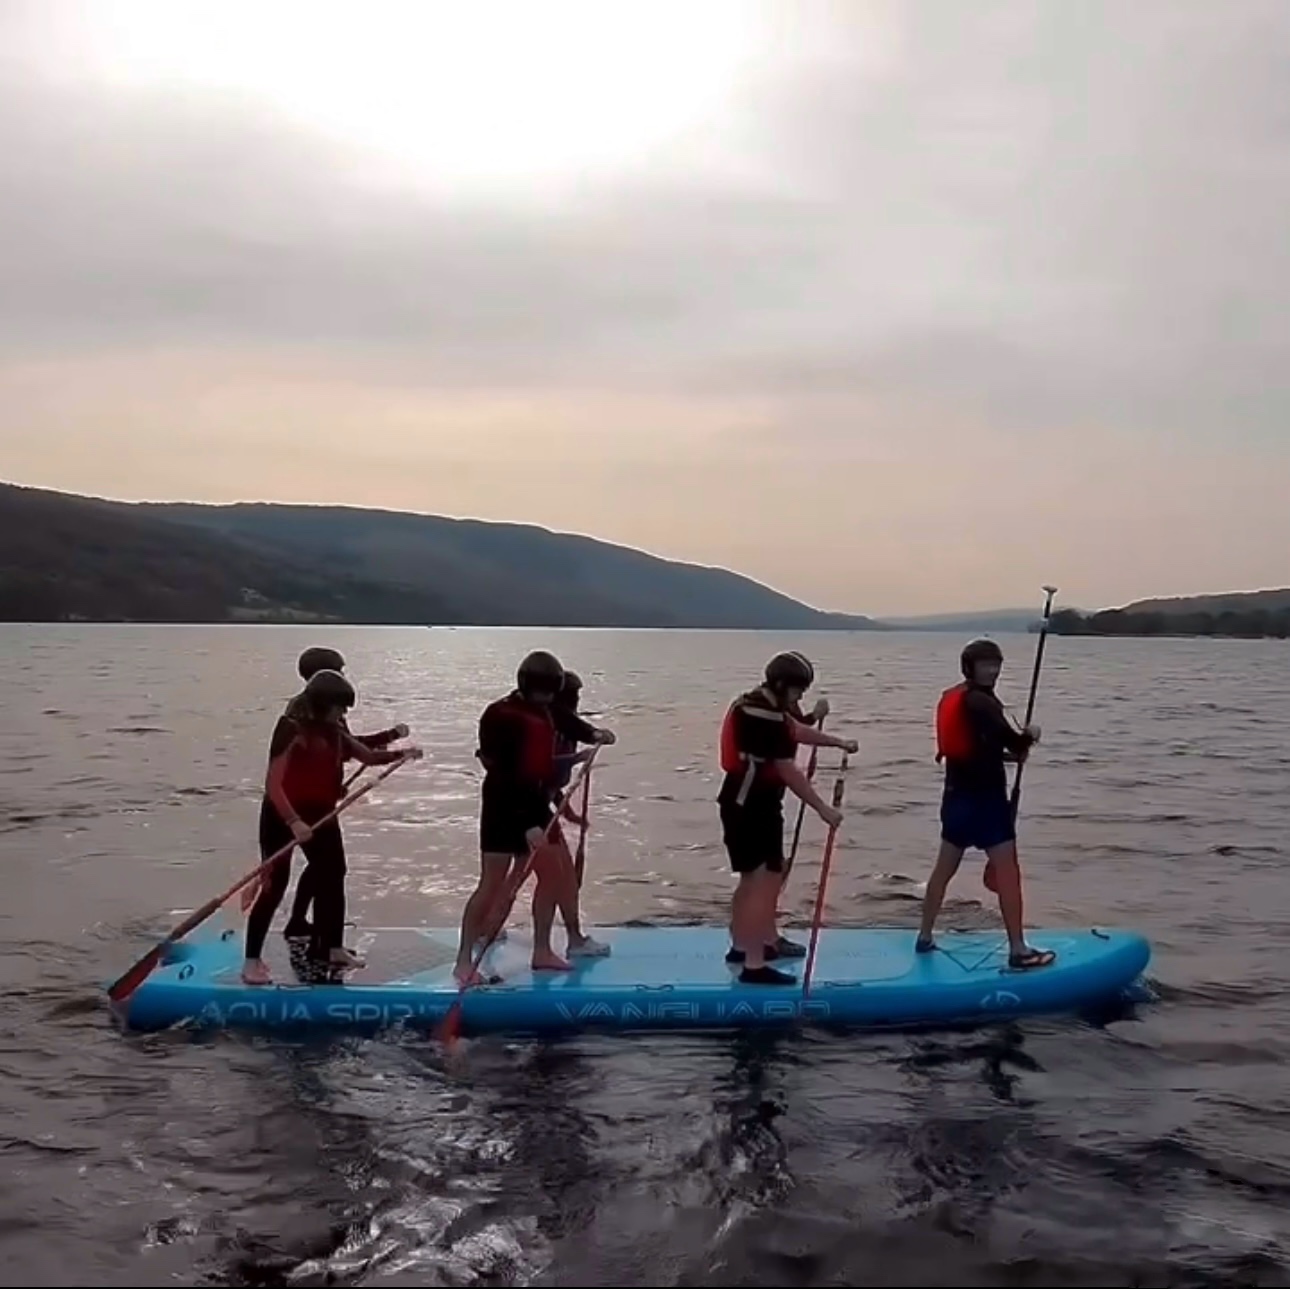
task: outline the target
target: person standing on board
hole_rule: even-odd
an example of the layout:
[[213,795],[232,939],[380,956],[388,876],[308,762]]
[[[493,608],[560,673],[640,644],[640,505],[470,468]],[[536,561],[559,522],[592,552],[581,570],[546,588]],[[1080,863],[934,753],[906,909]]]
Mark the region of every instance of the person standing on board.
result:
[[[313,869],[307,864],[297,880],[295,896],[283,935],[295,951],[308,942],[312,933],[309,914],[313,898]],[[343,674],[346,666],[344,657],[335,649],[323,646],[305,648],[299,657],[296,669],[306,685],[319,671],[328,670]],[[381,750],[409,735],[407,724],[400,723],[391,728],[365,735],[352,735],[356,742],[372,750]],[[304,701],[303,693],[290,700],[286,713],[289,717]],[[340,725],[349,733],[348,724],[342,714]],[[282,866],[289,869],[292,861],[285,859]]]
[[[339,819],[318,823],[331,813],[342,796],[342,764],[349,756],[367,765],[384,765],[402,759],[420,759],[420,748],[375,751],[357,742],[344,725],[345,714],[355,701],[355,692],[345,676],[327,669],[314,673],[291,712],[280,716],[273,731],[259,826],[260,851],[264,861],[294,840],[303,849],[312,877],[316,915],[308,951],[309,966],[324,977],[336,969],[362,967],[363,961],[343,946],[346,861]],[[261,887],[247,921],[243,982],[250,985],[270,985],[272,976],[262,958],[264,941],[290,879],[286,857],[273,867]]]
[[926,888],[916,952],[934,951],[933,931],[947,888],[968,848],[982,849],[990,866],[1010,946],[1009,965],[1014,969],[1031,969],[1051,965],[1056,954],[1029,948],[1024,939],[1022,897],[1014,821],[1009,795],[1005,761],[1024,759],[1040,737],[1038,725],[1016,731],[994,690],[1004,659],[998,643],[982,638],[965,645],[960,658],[963,681],[942,693],[936,711],[937,761],[946,765],[940,814],[941,838],[935,866]]
[[[583,681],[576,672],[566,668],[562,685],[550,707],[554,733],[555,766],[551,789],[552,807],[567,787],[576,766],[588,758],[590,751],[579,751],[579,743],[589,743],[593,746],[599,741],[597,731],[579,718],[578,709]],[[558,863],[560,870],[555,890],[558,911],[566,929],[569,957],[601,957],[610,955],[611,947],[585,934],[581,929],[579,898],[582,874],[577,871],[561,822],[552,825],[551,848],[553,865]],[[484,929],[484,937],[498,938],[504,935],[504,925],[511,912],[509,904],[495,910]],[[575,811],[572,801],[564,801],[559,811],[561,818],[577,826],[585,826],[585,820]]]
[[730,906],[734,946],[726,960],[743,963],[740,981],[751,984],[793,984],[796,977],[767,965],[767,958],[776,956],[776,908],[785,863],[783,797],[787,788],[812,807],[829,826],[840,824],[843,815],[820,797],[795,759],[798,744],[837,748],[854,755],[859,744],[809,727],[793,715],[814,679],[813,666],[798,652],[776,654],[767,665],[762,685],[734,700],[726,713],[720,736],[720,766],[725,775],[717,797],[724,844],[738,883]]
[[[775,920],[767,943],[765,955],[767,962],[780,958],[801,958],[807,955],[806,947],[782,934],[778,930],[779,902],[788,874],[789,860],[778,876],[779,889],[775,898]],[[818,726],[830,711],[828,700],[820,698],[810,713],[803,713],[799,702],[791,703],[786,710],[796,720],[807,726]],[[733,945],[735,931],[731,925],[732,948],[727,952],[726,962],[733,965],[744,962],[744,952]]]
[[[552,819],[552,804],[558,772],[555,751],[557,725],[552,706],[564,682],[564,669],[555,656],[542,650],[529,654],[518,668],[516,689],[489,705],[480,718],[477,756],[484,768],[479,825],[481,871],[478,883],[463,911],[459,949],[454,975],[462,986],[479,982],[472,961],[478,941],[507,916],[506,889],[508,878],[525,864],[532,848],[537,882],[532,901],[534,937],[531,965],[534,970],[571,971],[571,964],[552,950],[551,935],[561,882],[572,885],[557,849],[546,843],[545,832]],[[561,726],[586,743],[612,744],[616,737],[608,730],[596,730],[571,711],[559,718]]]

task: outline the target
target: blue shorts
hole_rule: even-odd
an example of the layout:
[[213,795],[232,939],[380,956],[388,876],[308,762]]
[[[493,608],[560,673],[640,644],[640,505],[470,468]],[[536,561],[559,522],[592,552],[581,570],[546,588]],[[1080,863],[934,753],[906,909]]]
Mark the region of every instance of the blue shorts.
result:
[[1009,797],[1002,795],[979,795],[959,793],[946,793],[942,799],[940,814],[942,840],[962,850],[975,848],[985,851],[1015,840],[1016,835]]

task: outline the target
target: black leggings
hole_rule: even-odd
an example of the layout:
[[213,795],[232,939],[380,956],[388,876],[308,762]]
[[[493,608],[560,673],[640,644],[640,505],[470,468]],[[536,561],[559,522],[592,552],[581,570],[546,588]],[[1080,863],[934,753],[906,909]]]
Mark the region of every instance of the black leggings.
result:
[[[343,839],[337,819],[320,825],[311,838],[301,846],[305,856],[314,906],[314,917],[309,952],[311,957],[321,959],[329,957],[331,950],[342,947],[346,904],[345,879],[347,870]],[[275,914],[290,882],[291,856],[286,855],[273,866],[264,882],[248,917],[245,955],[247,959],[259,959]],[[259,825],[259,841],[263,861],[293,840],[293,834],[269,800],[262,801]]]

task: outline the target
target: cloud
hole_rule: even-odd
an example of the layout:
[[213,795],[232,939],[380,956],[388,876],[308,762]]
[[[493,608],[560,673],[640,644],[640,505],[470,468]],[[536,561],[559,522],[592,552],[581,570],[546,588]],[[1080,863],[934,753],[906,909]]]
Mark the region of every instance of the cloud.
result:
[[[137,488],[194,494],[175,443],[220,463],[201,480],[231,495],[299,493],[388,504],[487,513],[491,495],[515,517],[558,522],[571,508],[525,497],[522,474],[549,459],[597,497],[574,526],[740,567],[839,607],[900,609],[1003,598],[1009,577],[1045,581],[1054,563],[1077,567],[1089,602],[1188,587],[1191,570],[1159,535],[1189,497],[1208,587],[1272,577],[1267,549],[1285,549],[1290,520],[1248,504],[1270,478],[1290,478],[1290,249],[1282,227],[1290,189],[1290,9],[1281,2],[892,3],[767,6],[782,43],[750,73],[705,137],[561,191],[451,194],[377,171],[362,153],[214,89],[113,87],[84,72],[65,28],[54,43],[41,7],[6,6],[0,43],[0,371],[9,411],[0,434],[0,470],[62,478],[51,454],[111,432],[142,445]],[[1035,538],[1034,569],[1012,562],[978,590],[952,591],[980,559],[998,559],[999,516],[975,502],[955,517],[954,471],[971,497],[996,486],[1067,535]],[[743,518],[768,503],[776,461],[828,477],[818,486],[846,518],[799,500],[794,533],[775,539]],[[365,424],[386,435],[359,468],[347,447]],[[412,487],[399,469],[439,471],[434,486]],[[838,551],[864,544],[863,568]]]

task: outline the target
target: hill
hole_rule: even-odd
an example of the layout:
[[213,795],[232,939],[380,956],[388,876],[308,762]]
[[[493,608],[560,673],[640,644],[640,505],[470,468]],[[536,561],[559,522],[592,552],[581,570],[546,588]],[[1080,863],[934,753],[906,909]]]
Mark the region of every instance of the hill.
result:
[[405,624],[673,627],[827,630],[876,629],[870,619],[822,612],[735,573],[666,560],[624,547],[534,527],[340,507],[247,504],[213,506],[178,503],[125,503],[0,484],[0,522],[11,537],[0,559],[0,620],[178,621],[311,620]]
[[1055,634],[1072,635],[1142,636],[1210,636],[1244,638],[1285,638],[1290,635],[1290,588],[1282,589],[1136,601],[1122,608],[1105,610],[1087,615],[1068,610],[1053,614],[1051,628]]
[[1279,613],[1290,610],[1290,588],[1211,594],[1184,597],[1145,599],[1130,603],[1122,610],[1127,613],[1208,614],[1263,612]]
[[786,629],[873,629],[870,619],[821,612],[733,572],[662,559],[631,548],[533,526],[344,507],[249,503],[221,506],[170,503],[142,506],[144,511],[238,541],[362,577],[411,585],[443,597],[453,606],[453,621],[471,624]]
[[407,614],[431,619],[443,610],[439,601],[410,587],[374,584],[354,577],[324,578],[316,567],[264,555],[215,536],[140,513],[116,503],[0,484],[0,529],[6,536],[0,547],[0,621],[136,621],[169,622],[329,620],[376,623]]

